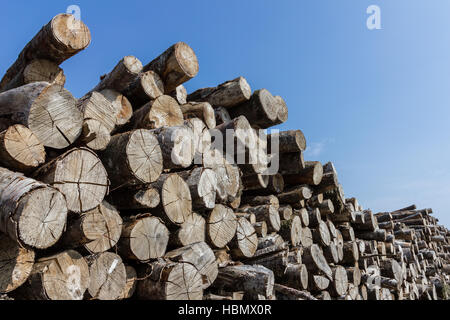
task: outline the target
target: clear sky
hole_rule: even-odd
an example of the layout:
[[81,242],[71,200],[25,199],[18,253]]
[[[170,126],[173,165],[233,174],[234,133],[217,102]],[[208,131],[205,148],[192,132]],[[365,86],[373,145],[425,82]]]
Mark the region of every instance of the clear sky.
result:
[[[4,72],[35,33],[57,13],[65,12],[72,3],[81,7],[82,20],[88,25],[94,40],[88,49],[62,65],[68,79],[66,86],[78,98],[95,86],[99,76],[108,72],[124,55],[135,55],[146,64],[175,42],[185,41],[196,51],[200,64],[200,75],[187,84],[188,91],[218,84],[241,75],[247,78],[253,89],[266,88],[274,94],[284,96],[290,109],[289,121],[281,126],[281,130],[302,129],[308,140],[307,160],[334,161],[347,197],[356,196],[365,207],[377,212],[397,209],[414,203],[423,208],[432,207],[440,221],[450,228],[448,201],[450,197],[450,1],[446,0],[264,0],[114,1],[67,1],[63,0],[43,1],[16,0],[2,2],[0,25],[1,48],[0,53],[0,72]],[[368,5],[378,5],[381,9],[381,30],[368,30],[366,25]]]

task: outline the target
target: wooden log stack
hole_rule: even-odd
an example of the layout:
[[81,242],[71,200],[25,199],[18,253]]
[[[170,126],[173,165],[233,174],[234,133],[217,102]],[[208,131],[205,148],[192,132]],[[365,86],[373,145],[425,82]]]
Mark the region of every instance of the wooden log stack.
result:
[[[450,270],[450,231],[440,225],[430,209],[419,210],[413,206],[390,212],[374,213],[363,209],[356,198],[345,198],[335,165],[305,160],[306,138],[300,130],[265,135],[258,132],[286,122],[288,115],[287,103],[264,88],[253,92],[247,80],[241,77],[188,94],[183,84],[198,75],[199,65],[195,53],[186,43],[178,42],[147,64],[132,56],[125,57],[108,73],[101,77],[97,86],[77,100],[64,88],[65,76],[59,65],[87,47],[92,39],[86,25],[73,29],[73,15],[61,14],[52,19],[26,46],[0,83],[0,299],[63,300],[119,300],[124,299],[187,300],[362,300],[447,299]],[[266,170],[277,163],[280,169],[273,172]]]

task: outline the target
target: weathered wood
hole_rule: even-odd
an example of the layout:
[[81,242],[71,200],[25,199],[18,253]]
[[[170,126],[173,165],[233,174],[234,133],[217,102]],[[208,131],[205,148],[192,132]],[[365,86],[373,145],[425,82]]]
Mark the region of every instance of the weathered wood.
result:
[[26,282],[33,268],[35,258],[35,254],[33,250],[22,248],[18,243],[11,239],[5,234],[0,234],[0,293],[7,293],[13,291]]
[[305,169],[305,165],[304,156],[303,152],[297,152],[293,153],[283,153],[274,156],[279,158],[279,173],[284,176],[289,175],[295,175]]
[[183,114],[185,119],[193,118],[198,118],[202,120],[206,124],[209,129],[214,129],[216,126],[216,119],[215,115],[214,110],[210,104],[206,102],[201,103],[195,102],[189,102],[189,103],[181,105],[180,108]]
[[187,102],[188,94],[186,89],[183,85],[179,85],[175,90],[170,93],[170,97],[171,96],[181,105],[186,104]]
[[120,256],[110,252],[107,252],[84,257],[88,263],[89,267],[90,280],[88,290],[86,294],[89,298],[97,300],[118,300],[121,296],[126,287],[127,279],[126,269]]
[[219,274],[217,279],[213,286],[217,288],[221,288],[227,290],[241,290],[247,293],[257,295],[261,295],[265,297],[269,297],[273,295],[274,285],[274,275],[272,271],[262,266],[255,265],[255,266],[244,265],[240,266],[231,266],[219,269]]
[[103,96],[105,98],[110,102],[114,110],[115,120],[116,124],[114,132],[115,132],[123,126],[127,124],[130,120],[133,114],[133,109],[131,104],[127,98],[120,93],[114,90],[109,89],[105,89],[100,92]]
[[216,124],[217,126],[226,123],[230,122],[232,119],[227,109],[223,107],[215,107],[214,110],[216,120]]
[[[289,205],[285,205],[287,206],[281,206],[279,209],[280,218],[283,220],[291,220],[294,213],[292,207]],[[301,223],[303,222],[301,221],[300,221]]]
[[27,281],[14,292],[14,298],[20,300],[82,300],[87,289],[90,283],[90,276],[89,267],[85,259],[77,251],[69,250],[53,256],[40,259],[34,264],[33,269]]
[[206,220],[201,216],[194,212],[188,216],[186,220],[179,229],[170,233],[169,245],[173,247],[181,247],[188,246],[195,243],[200,242],[205,242],[206,234]]
[[277,147],[279,153],[297,153],[305,151],[307,145],[305,136],[301,130],[293,130],[291,131],[284,131],[268,135],[268,149],[269,153],[273,153],[278,151],[274,149]]
[[66,202],[63,195],[57,190],[43,183],[25,177],[21,174],[12,172],[6,169],[0,168],[0,230],[21,245],[39,249],[46,249],[52,246],[58,241],[62,234],[66,224],[67,210]]
[[208,245],[204,242],[199,242],[175,250],[167,253],[165,256],[165,258],[175,262],[189,263],[195,267],[202,277],[203,281],[203,289],[207,289],[213,284],[217,277],[218,273],[218,265],[214,253]]
[[250,207],[244,207],[240,210],[244,212],[255,214],[257,221],[264,221],[267,223],[269,232],[278,232],[281,227],[281,221],[277,206],[271,205],[260,205],[262,206]]
[[329,246],[331,242],[331,237],[327,224],[323,221],[319,221],[319,226],[315,229],[313,231],[313,236],[314,242],[319,244],[322,246]]
[[161,175],[163,168],[163,161],[162,152],[157,137],[147,130],[137,130],[114,136],[105,151],[100,153],[100,156],[108,173],[111,184],[113,190],[122,186],[155,182]]
[[77,248],[82,247],[92,254],[105,252],[114,247],[117,243],[122,233],[122,219],[116,208],[105,201],[96,208],[87,212],[75,215],[70,215],[67,224],[67,229],[62,238],[60,244],[65,248]]
[[72,96],[70,92],[58,85],[45,82],[37,82],[4,92],[0,94],[0,115],[7,124],[9,126],[16,124],[21,124],[28,127],[45,146],[56,149],[63,149],[71,145],[81,134],[83,118],[81,113],[76,106],[77,100]]
[[218,249],[223,248],[232,241],[236,234],[237,228],[237,219],[232,209],[228,207],[218,204],[215,208],[209,215],[207,219],[206,231],[208,243],[212,245],[213,247]]
[[65,196],[68,209],[73,212],[78,213],[86,212],[95,208],[104,200],[109,188],[108,175],[102,163],[95,153],[88,149],[81,148],[79,149],[73,149],[67,152],[43,166],[33,174],[34,177],[56,188]]
[[298,247],[301,243],[301,239],[302,225],[300,217],[296,216],[293,216],[292,219],[283,221],[282,220],[279,234],[283,237],[284,240],[289,242],[293,247]]
[[339,297],[347,294],[348,286],[348,280],[347,273],[345,268],[341,266],[337,266],[332,268],[333,275],[333,279],[331,287],[334,294]]
[[125,90],[121,91],[123,95],[127,97],[130,102],[136,109],[144,105],[150,101],[158,98],[164,94],[164,84],[159,75],[152,71],[148,71],[141,73],[133,79]]
[[76,17],[70,14],[59,14],[53,18],[50,22],[43,27],[25,47],[19,55],[17,59],[8,70],[0,83],[0,90],[4,90],[17,74],[21,74],[26,67],[34,60],[39,59],[46,59],[51,61],[58,65],[85,49],[90,44],[91,38],[90,32],[87,26],[81,21],[76,19]]
[[146,185],[137,185],[118,189],[112,192],[108,195],[107,200],[118,209],[126,211],[135,210],[142,210],[153,209],[159,206],[161,200],[159,191],[156,189]]
[[202,277],[198,270],[191,263],[176,263],[168,261],[159,260],[146,265],[141,265],[137,270],[138,274],[138,278],[143,280],[138,282],[136,293],[137,298],[143,300],[202,300],[203,296],[203,282]]
[[332,280],[332,271],[327,262],[319,246],[313,245],[304,249],[303,256],[303,261],[306,266],[310,272],[316,273],[319,271],[323,272],[329,280]]
[[278,112],[277,121],[274,123],[277,125],[283,124],[283,123],[287,122],[287,121],[289,117],[289,110],[287,106],[286,101],[280,96],[276,96],[274,97],[278,105]]
[[323,174],[323,166],[318,162],[305,162],[305,169],[301,170],[298,174],[294,175],[286,175],[283,177],[286,185],[300,185],[304,184],[315,185],[319,185],[322,180]]
[[282,295],[286,297],[290,300],[318,300],[308,292],[304,291],[297,290],[292,288],[277,284],[274,285],[274,290]]
[[197,58],[192,48],[183,42],[179,42],[168,49],[162,54],[144,67],[143,71],[147,72],[151,70],[159,74],[163,81],[165,86],[165,92],[171,92],[177,88],[180,85],[195,77],[199,71],[199,66]]
[[28,172],[36,168],[45,162],[46,155],[45,150],[43,145],[34,134],[31,130],[20,124],[9,127],[6,131],[0,133],[0,165],[14,171]]
[[81,111],[84,121],[93,119],[99,122],[111,132],[113,131],[116,125],[116,117],[115,113],[116,111],[112,103],[102,94],[98,92],[93,92],[88,94],[82,98],[78,100],[77,105],[78,109]]
[[226,82],[216,87],[200,89],[196,91],[188,96],[188,101],[206,102],[210,103],[213,107],[220,107],[231,108],[239,105],[249,100],[251,96],[252,92],[251,88],[245,78],[239,76],[239,78]]
[[202,211],[203,210],[214,209],[216,201],[217,179],[216,173],[212,169],[196,168],[191,171],[185,172],[179,172],[178,174],[185,180],[189,187],[191,193],[193,209]]
[[121,294],[118,299],[119,300],[123,300],[132,298],[136,290],[137,282],[137,274],[136,269],[129,265],[125,265],[126,269],[126,284]]
[[248,258],[252,258],[257,250],[258,244],[258,238],[255,230],[252,225],[248,220],[244,218],[237,219],[237,229],[236,234],[233,240],[230,244],[232,256],[237,259]]
[[103,123],[97,120],[93,119],[88,119],[83,122],[82,132],[77,145],[81,146],[85,146],[95,151],[104,151],[109,144],[111,140],[111,136],[110,131]]
[[[215,160],[213,156],[219,156],[219,151],[215,149],[212,152],[212,139],[211,134],[204,122],[198,118],[190,118],[184,122],[184,126],[188,127],[192,131],[193,135],[193,143],[195,152],[194,159],[194,165],[202,165],[205,167],[210,168],[214,167],[214,164],[211,165],[211,161]],[[221,154],[219,160],[224,158]]]
[[183,126],[184,118],[179,105],[171,96],[163,95],[151,101],[134,112],[132,117],[129,122],[125,127],[127,130],[138,129],[155,129],[165,127]]
[[310,199],[312,196],[312,190],[307,186],[298,186],[286,190],[282,193],[277,196],[279,200],[280,203],[285,204],[296,204],[301,201]]

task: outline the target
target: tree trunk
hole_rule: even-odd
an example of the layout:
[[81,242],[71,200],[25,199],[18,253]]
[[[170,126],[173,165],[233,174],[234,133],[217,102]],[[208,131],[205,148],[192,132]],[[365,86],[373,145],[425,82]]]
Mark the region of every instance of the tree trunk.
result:
[[252,91],[248,83],[245,78],[239,76],[239,78],[226,82],[214,88],[208,88],[200,89],[196,91],[188,96],[188,101],[204,102],[208,102],[214,107],[218,107],[231,108],[239,105],[248,101],[251,97]]
[[313,236],[314,242],[321,245],[322,246],[326,247],[330,245],[331,243],[331,238],[329,230],[327,225],[325,222],[321,221],[318,227],[314,230],[313,231]]
[[78,252],[69,250],[50,257],[39,259],[34,265],[30,276],[23,286],[17,289],[14,293],[14,298],[21,300],[82,300],[87,289],[90,283],[90,276],[89,267],[84,258]]
[[175,247],[181,247],[188,246],[195,243],[200,242],[205,242],[206,230],[206,220],[201,216],[194,212],[188,216],[186,220],[179,229],[170,233],[170,237],[169,242],[170,246]]
[[76,106],[77,101],[70,92],[58,85],[45,82],[36,82],[0,94],[0,117],[4,118],[8,125],[21,124],[28,127],[45,146],[56,149],[63,149],[69,146],[80,136],[82,128],[83,116]]
[[46,153],[43,145],[34,134],[31,130],[21,125],[15,125],[10,127],[5,131],[0,134],[0,165],[14,171],[28,172],[45,163]]
[[235,237],[231,243],[230,246],[232,250],[231,251],[232,256],[237,259],[242,259],[249,258],[253,257],[257,250],[258,244],[258,238],[255,230],[252,225],[248,220],[244,218],[240,218],[237,222],[237,229]]
[[221,288],[226,290],[243,291],[252,295],[261,295],[265,297],[270,297],[273,295],[274,281],[274,275],[272,271],[262,266],[255,265],[255,266],[244,265],[240,266],[232,266],[220,269],[219,270],[219,274],[217,279],[213,286],[216,288]]
[[77,213],[87,212],[97,207],[104,200],[109,188],[108,175],[102,163],[95,153],[87,149],[82,148],[80,149],[73,149],[48,163],[35,172],[34,176],[38,179],[53,186],[66,196],[67,208],[71,211]]
[[301,130],[294,130],[290,131],[285,131],[269,135],[268,136],[268,153],[276,153],[277,150],[274,149],[278,146],[278,153],[297,153],[305,151],[307,145],[305,136]]
[[210,214],[207,220],[206,233],[208,242],[215,248],[219,249],[224,248],[227,244],[231,242],[235,236],[237,231],[237,219],[232,209],[225,206],[219,204],[215,208]]
[[271,127],[275,124],[278,119],[279,106],[277,102],[270,92],[265,89],[261,89],[254,92],[249,101],[242,104],[229,109],[230,116],[233,118],[236,118],[240,116],[245,116],[250,122],[252,126],[258,129],[266,129]]
[[121,296],[126,287],[127,279],[126,268],[122,261],[121,257],[111,252],[107,252],[84,257],[89,264],[90,281],[87,293],[86,295],[90,298],[97,300],[118,300]]
[[75,16],[68,14],[59,14],[52,19],[48,24],[43,27],[25,47],[19,55],[17,59],[14,63],[8,70],[0,83],[0,91],[3,91],[14,78],[19,74],[23,73],[24,69],[35,59],[46,59],[51,61],[58,65],[75,55],[86,48],[90,44],[91,38],[90,32],[88,28],[82,21],[76,20]]
[[216,174],[213,170],[209,169],[199,168],[193,169],[195,170],[184,172],[177,173],[185,180],[189,187],[191,193],[192,199],[193,209],[196,210],[202,211],[215,208],[216,199],[217,179]]
[[184,118],[179,105],[171,96],[163,95],[141,107],[135,112],[130,120],[129,124],[126,125],[124,129],[132,130],[133,129],[156,129],[164,127],[168,127],[183,126]]
[[122,257],[141,262],[147,262],[153,259],[163,257],[166,252],[169,239],[169,231],[163,223],[158,218],[146,215],[131,218],[124,221],[122,236],[118,244],[118,250]]
[[122,224],[123,222],[118,211],[107,202],[104,202],[96,208],[90,211],[77,215],[69,216],[67,230],[64,234],[60,243],[65,248],[77,248],[82,247],[92,254],[100,253],[108,251],[116,245],[122,233]]
[[14,173],[0,167],[0,230],[21,245],[39,249],[46,249],[54,245],[59,239],[62,234],[66,224],[67,212],[66,202],[63,195],[55,189],[49,186],[29,178],[24,177],[22,174]]
[[169,93],[176,89],[179,86],[195,77],[199,71],[199,67],[197,58],[193,50],[185,42],[178,42],[167,50],[157,58],[144,67],[144,72],[152,70],[160,75],[165,85],[165,92]]
[[115,130],[114,128],[113,133],[115,132],[128,123],[132,117],[133,113],[133,109],[131,104],[127,98],[120,93],[114,90],[109,89],[105,89],[99,92],[111,103],[114,110],[115,122]]
[[180,106],[180,107],[185,119],[195,118],[199,118],[206,124],[209,129],[214,129],[216,126],[216,119],[215,115],[214,110],[210,104],[206,102],[201,103],[195,102],[190,102]]
[[249,207],[240,208],[243,212],[255,214],[256,218],[258,222],[265,221],[267,224],[269,232],[276,232],[280,231],[281,225],[281,221],[277,206],[271,205],[261,205],[263,206]]
[[[309,272],[316,273],[319,271],[322,272],[326,275],[328,279],[332,280],[332,271],[329,266],[321,250],[316,244],[304,249],[303,257],[303,261],[307,267]],[[327,288],[323,289],[324,290]]]
[[279,233],[283,238],[286,241],[290,242],[291,246],[296,247],[300,245],[301,243],[301,239],[302,225],[300,217],[296,216],[293,216],[293,218],[289,220],[285,220],[281,222],[280,232]]
[[33,268],[35,257],[34,251],[27,249],[21,247],[18,243],[11,239],[5,234],[0,234],[0,293],[8,293],[15,290],[23,284],[28,278]]
[[305,169],[301,170],[298,174],[294,175],[286,175],[283,177],[286,185],[303,185],[301,184],[315,185],[313,186],[319,185],[322,180],[323,174],[323,168],[320,162],[305,162]]
[[165,256],[166,259],[170,259],[171,261],[176,262],[188,263],[194,266],[200,274],[202,278],[203,284],[203,289],[207,289],[213,284],[216,279],[218,275],[218,265],[214,253],[210,247],[204,242],[199,242],[175,250],[167,253]]
[[164,94],[164,84],[158,74],[152,71],[149,71],[141,73],[132,80],[127,88],[121,92],[128,98],[128,99],[135,109],[139,108],[149,102],[158,98]]
[[175,263],[167,261],[159,260],[150,264],[140,266],[138,270],[138,277],[143,280],[138,282],[136,293],[138,299],[145,300],[202,300],[203,296],[203,283],[202,276],[192,264],[188,263]]
[[106,150],[99,154],[105,166],[111,181],[111,186],[113,190],[123,186],[150,183],[156,181],[161,175],[163,168],[163,159],[161,149],[157,138],[149,130],[138,130],[114,136],[111,141]]

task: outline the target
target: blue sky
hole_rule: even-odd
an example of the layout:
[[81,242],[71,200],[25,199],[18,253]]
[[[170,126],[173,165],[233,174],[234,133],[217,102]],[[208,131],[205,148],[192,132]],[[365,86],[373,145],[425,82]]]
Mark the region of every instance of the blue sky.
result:
[[[68,79],[66,86],[78,98],[95,86],[100,75],[108,72],[124,55],[135,55],[145,63],[150,61],[173,43],[184,40],[196,51],[200,62],[200,75],[187,84],[188,91],[217,84],[241,75],[247,78],[253,89],[266,88],[274,94],[284,96],[290,109],[290,119],[280,130],[303,129],[309,144],[306,160],[334,161],[347,196],[356,196],[364,206],[377,212],[392,210],[415,203],[420,207],[432,207],[436,215],[446,226],[450,226],[447,201],[450,196],[450,129],[450,1],[446,0],[327,0],[262,0],[118,1],[34,1],[16,0],[2,3],[0,26],[2,45],[0,52],[0,73],[6,70],[26,43],[53,15],[65,11],[70,4],[81,6],[82,19],[91,29],[93,41],[88,49],[62,65]],[[374,4],[381,7],[382,29],[369,31],[366,26],[366,7]]]

